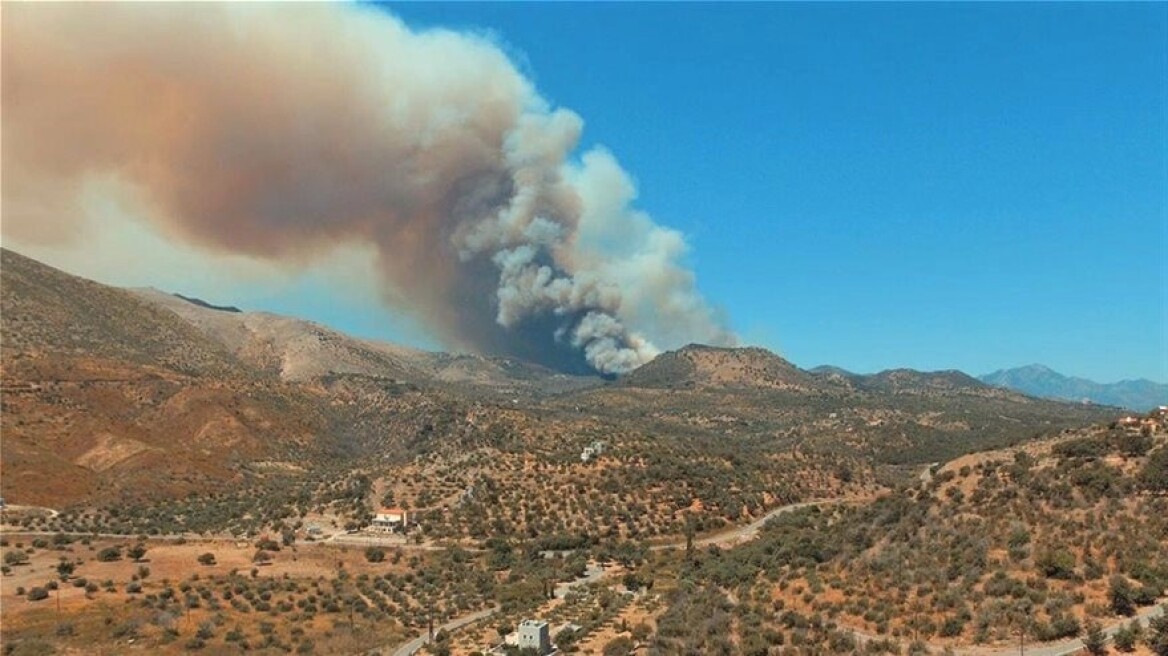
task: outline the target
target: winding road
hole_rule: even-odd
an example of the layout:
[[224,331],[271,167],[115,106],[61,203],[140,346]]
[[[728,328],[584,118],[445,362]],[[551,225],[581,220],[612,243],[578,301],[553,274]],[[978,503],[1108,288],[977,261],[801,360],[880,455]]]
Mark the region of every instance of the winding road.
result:
[[[776,507],[761,517],[748,524],[694,539],[693,543],[695,547],[714,545],[724,547],[752,540],[757,537],[761,529],[770,520],[780,515],[805,508],[851,502],[857,499],[850,497],[840,498],[815,500],[790,504]],[[682,539],[650,546],[649,550],[656,551],[681,548],[685,547],[686,541]]]

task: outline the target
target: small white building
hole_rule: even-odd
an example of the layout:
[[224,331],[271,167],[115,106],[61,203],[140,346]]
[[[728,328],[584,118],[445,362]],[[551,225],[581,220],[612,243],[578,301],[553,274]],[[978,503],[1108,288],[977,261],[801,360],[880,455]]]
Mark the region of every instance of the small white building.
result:
[[601,440],[595,440],[584,448],[580,456],[581,462],[587,463],[588,462],[604,453],[605,445]]
[[386,508],[375,514],[370,526],[370,530],[382,532],[393,532],[404,530],[408,525],[408,513],[404,509],[398,508]]
[[533,649],[541,656],[545,656],[552,652],[549,623],[541,620],[524,620],[518,626],[518,646],[521,650],[527,648]]

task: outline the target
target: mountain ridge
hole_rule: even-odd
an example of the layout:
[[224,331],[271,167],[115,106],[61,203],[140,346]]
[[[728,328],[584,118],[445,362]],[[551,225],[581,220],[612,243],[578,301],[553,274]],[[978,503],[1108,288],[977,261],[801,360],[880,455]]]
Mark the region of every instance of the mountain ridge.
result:
[[[664,450],[705,460],[736,457],[746,448],[776,459],[797,452],[820,458],[808,480],[829,481],[839,458],[881,467],[931,462],[984,445],[1010,444],[1045,431],[1115,418],[1107,409],[1040,400],[983,384],[959,372],[892,370],[868,377],[808,372],[766,349],[690,345],[668,352],[620,379],[574,376],[511,358],[429,352],[352,337],[315,322],[261,312],[232,312],[153,289],[121,289],[92,282],[5,250],[0,271],[3,307],[3,497],[40,505],[155,500],[228,486],[266,485],[273,475],[255,462],[340,471],[411,460],[422,454],[456,461],[478,448],[481,463],[505,462],[515,452],[554,451],[557,462],[579,461],[579,449],[597,439],[649,459]],[[647,496],[676,474],[671,468],[654,468],[651,477],[635,479]],[[758,460],[757,481],[774,475],[766,460]],[[691,467],[684,457],[669,466]]]
[[1064,375],[1044,365],[1036,363],[1009,369],[1001,369],[978,377],[982,382],[999,387],[1017,390],[1037,397],[1080,402],[1084,400],[1103,405],[1110,405],[1140,411],[1145,411],[1168,403],[1168,384],[1161,384],[1145,379],[1122,380],[1114,383],[1101,383],[1084,378]]

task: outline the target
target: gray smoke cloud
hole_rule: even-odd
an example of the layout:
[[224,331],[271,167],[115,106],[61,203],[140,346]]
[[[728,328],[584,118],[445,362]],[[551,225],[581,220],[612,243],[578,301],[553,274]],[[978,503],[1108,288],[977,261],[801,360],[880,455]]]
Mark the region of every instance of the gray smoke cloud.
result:
[[23,240],[57,242],[76,236],[88,188],[110,179],[167,236],[206,249],[301,265],[349,243],[374,246],[386,299],[407,299],[415,313],[446,343],[488,354],[515,355],[563,369],[622,373],[645,363],[663,349],[693,341],[729,345],[736,339],[696,290],[694,276],[682,263],[687,247],[682,236],[632,207],[636,191],[629,176],[606,149],[575,153],[583,125],[580,116],[547,103],[500,49],[485,37],[444,30],[414,31],[380,10],[336,4],[6,4],[3,23],[3,169],[4,234]]

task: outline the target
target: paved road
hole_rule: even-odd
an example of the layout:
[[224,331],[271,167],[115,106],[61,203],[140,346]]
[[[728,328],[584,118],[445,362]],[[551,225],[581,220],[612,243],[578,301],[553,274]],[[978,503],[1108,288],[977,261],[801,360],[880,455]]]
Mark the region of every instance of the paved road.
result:
[[[807,501],[781,506],[773,509],[763,516],[748,524],[711,535],[695,539],[693,543],[695,547],[712,545],[727,546],[754,539],[765,524],[770,520],[780,515],[808,507],[850,502],[857,500],[848,496],[839,498]],[[685,548],[685,539],[652,545],[649,549],[654,551],[681,548]]]
[[50,517],[56,517],[61,513],[53,508],[25,505],[7,504],[1,508],[5,511],[21,512],[30,511],[36,511],[47,512]]
[[[430,543],[416,544],[393,535],[382,536],[366,534],[350,534],[341,532],[317,541],[321,543],[355,546],[375,546],[393,549],[421,551],[442,551],[450,548],[444,545]],[[470,552],[483,551],[477,547],[459,545],[462,550]]]
[[[141,534],[132,534],[92,532],[54,531],[41,531],[29,530],[19,527],[6,527],[0,530],[0,534],[11,536],[43,536],[50,537],[58,534],[78,538],[102,538],[121,539],[130,541],[137,540]],[[153,535],[145,534],[148,541],[175,541],[200,542],[248,540],[248,538],[225,536],[205,536],[198,534],[169,534]]]
[[[713,544],[721,546],[727,546],[754,539],[769,520],[780,515],[808,507],[850,503],[861,501],[870,501],[871,497],[841,497],[837,498],[813,500],[785,505],[773,509],[763,516],[746,525],[729,529],[725,531],[693,540],[695,546],[707,546]],[[663,550],[673,548],[685,548],[685,539],[650,546],[650,550]],[[918,479],[926,483],[931,480],[933,475],[932,468],[941,463],[931,463],[924,465]]]
[[554,593],[557,598],[562,598],[570,591],[575,588],[595,582],[603,578],[606,570],[602,567],[598,565],[592,565],[586,569],[584,577],[568,582],[559,583],[555,588]]

